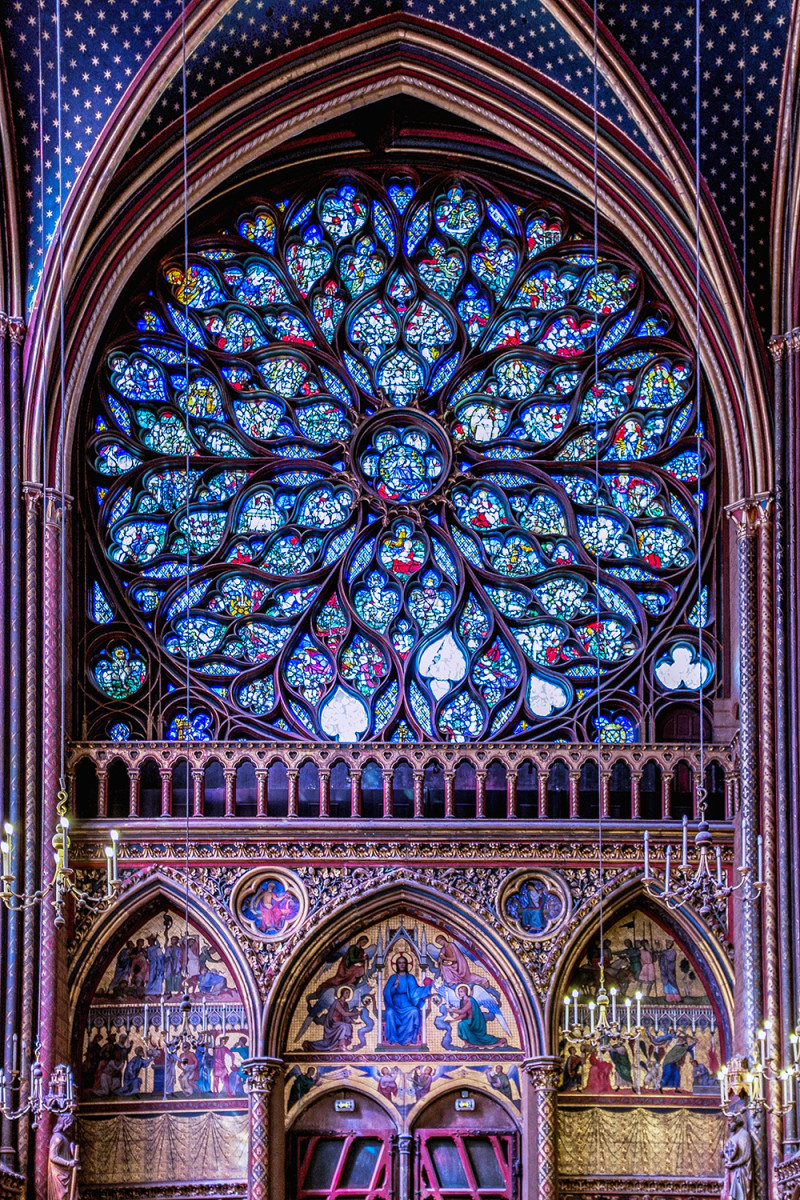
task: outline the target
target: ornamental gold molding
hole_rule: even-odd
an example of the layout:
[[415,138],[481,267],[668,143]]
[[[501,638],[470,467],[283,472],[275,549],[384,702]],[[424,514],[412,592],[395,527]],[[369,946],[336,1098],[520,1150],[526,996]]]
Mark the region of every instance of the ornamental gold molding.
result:
[[[283,862],[283,867],[291,867],[307,897],[307,914],[301,924],[294,924],[283,938],[268,942],[244,928],[235,915],[235,897],[251,871],[243,871],[237,862],[195,867],[190,874],[191,892],[211,911],[246,960],[262,999],[267,1000],[279,975],[324,922],[390,885],[413,884],[440,895],[444,908],[449,898],[470,911],[483,927],[494,930],[522,967],[534,992],[545,996],[568,945],[599,903],[601,892],[604,900],[639,877],[640,869],[635,853],[630,866],[604,862],[602,884],[598,865],[567,866],[550,869],[570,898],[569,918],[554,927],[552,934],[534,942],[512,932],[497,906],[508,879],[518,873],[515,865],[476,865],[474,858],[465,858],[459,865],[439,866],[434,875],[428,866],[398,861],[309,865],[307,852],[303,861]],[[97,919],[91,913],[77,913],[72,950],[73,957],[95,929]],[[153,870],[150,865],[139,871],[121,871],[120,903],[135,886],[150,878]],[[182,890],[185,878],[178,854],[176,863],[161,861],[160,873]],[[77,872],[81,887],[103,890],[105,876],[98,870]],[[709,935],[730,953],[724,930],[708,927]],[[277,866],[281,859],[262,846],[260,852],[261,862]]]

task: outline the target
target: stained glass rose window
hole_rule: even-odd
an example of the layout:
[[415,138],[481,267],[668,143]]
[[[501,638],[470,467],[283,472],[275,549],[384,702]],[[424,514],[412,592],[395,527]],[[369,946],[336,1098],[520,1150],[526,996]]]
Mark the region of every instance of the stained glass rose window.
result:
[[[88,452],[99,557],[89,585],[89,685],[106,699],[96,727],[119,729],[119,701],[146,685],[148,736],[188,736],[315,740],[636,739],[644,713],[710,682],[715,668],[709,634],[699,646],[698,628],[709,624],[709,589],[697,598],[697,495],[705,508],[713,454],[704,441],[699,459],[693,355],[675,339],[673,320],[642,271],[624,252],[603,241],[596,262],[591,234],[559,209],[536,199],[509,199],[475,181],[407,175],[378,182],[361,176],[331,178],[318,193],[254,208],[217,237],[194,242],[185,272],[182,254],[163,263],[134,329],[105,352]],[[197,712],[185,712],[186,668]],[[181,714],[169,710],[172,691],[183,699]]]

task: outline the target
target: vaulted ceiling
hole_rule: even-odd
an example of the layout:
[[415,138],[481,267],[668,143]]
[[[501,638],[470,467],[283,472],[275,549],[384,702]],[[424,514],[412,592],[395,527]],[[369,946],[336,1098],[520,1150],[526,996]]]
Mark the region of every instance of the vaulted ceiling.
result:
[[[177,0],[61,0],[62,63],[59,94],[55,0],[12,0],[6,6],[3,34],[7,80],[15,126],[25,234],[28,303],[33,303],[41,267],[61,209],[80,172],[92,169],[92,152],[112,121],[132,119],[124,98],[136,79],[161,56],[182,15]],[[523,0],[236,0],[217,7],[218,19],[208,22],[186,65],[189,107],[208,101],[239,78],[286,53],[388,13],[407,12],[487,44],[540,73],[584,103],[592,104],[591,10],[585,10],[581,43],[557,3]],[[789,0],[713,0],[701,7],[701,168],[740,260],[745,262],[748,284],[764,330],[770,330],[768,257],[770,210],[778,118],[790,20]],[[617,67],[652,96],[649,119],[662,126],[671,124],[693,153],[695,122],[694,57],[696,11],[692,0],[658,3],[598,0],[598,15],[618,57]],[[163,74],[161,93],[135,135],[133,146],[140,149],[181,115],[180,59]],[[647,153],[640,127],[606,78],[600,62],[598,112]],[[63,112],[63,177],[58,170],[58,101]]]

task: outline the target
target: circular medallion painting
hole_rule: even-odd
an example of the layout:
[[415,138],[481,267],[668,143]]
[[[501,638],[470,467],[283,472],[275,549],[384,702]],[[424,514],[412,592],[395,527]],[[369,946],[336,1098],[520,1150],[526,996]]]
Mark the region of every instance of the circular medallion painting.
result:
[[534,871],[525,870],[516,872],[507,879],[500,890],[497,903],[499,915],[516,935],[531,941],[551,936],[568,918],[571,907],[571,897],[565,882],[555,873],[541,869]]
[[245,876],[236,884],[231,899],[231,907],[237,919],[248,934],[262,941],[282,940],[290,935],[305,918],[308,908],[308,899],[305,889],[299,879],[290,872],[275,868],[252,872]]

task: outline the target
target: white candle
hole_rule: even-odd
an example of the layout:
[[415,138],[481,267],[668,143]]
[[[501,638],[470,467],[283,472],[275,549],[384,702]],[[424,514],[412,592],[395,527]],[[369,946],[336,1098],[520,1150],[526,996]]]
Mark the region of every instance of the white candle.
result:
[[112,851],[110,846],[105,846],[104,850],[107,862],[107,895],[110,897],[113,893],[113,877],[112,873],[113,869],[112,862]]
[[721,846],[715,846],[716,864],[716,873],[718,886],[722,887],[722,875],[721,852]]
[[747,840],[743,830],[741,832],[742,858],[741,867],[742,871],[747,870]]
[[18,1037],[15,1032],[12,1036],[12,1074],[17,1072],[19,1067],[18,1054]]
[[570,997],[565,995],[564,1000],[564,1008],[563,1029],[564,1033],[569,1033],[569,1017]]
[[682,855],[681,866],[685,868],[688,864],[688,817],[684,814],[682,821]]
[[649,854],[649,834],[648,830],[644,830],[644,879],[646,880],[650,878]]
[[204,1033],[207,1029],[206,999],[207,998],[203,997],[202,1002],[202,1029]]
[[666,851],[665,881],[665,885],[664,889],[665,893],[668,893],[670,889],[671,854],[672,850],[672,846],[667,846]]
[[757,877],[759,885],[763,883],[763,839],[761,835],[758,835],[757,840],[757,853],[758,875]]
[[617,1010],[616,1001],[617,989],[613,987],[610,989],[612,1012],[612,1022],[616,1022],[617,1018]]
[[160,1004],[160,1027],[162,1034],[165,1032],[165,1003],[163,994],[162,993]]
[[146,1002],[144,1006],[143,1026],[142,1035],[146,1037],[149,1026],[149,1006]]
[[641,1028],[641,1005],[642,993],[638,990],[635,994],[636,1006],[636,1024],[637,1028]]
[[626,1010],[627,1028],[627,1032],[630,1033],[631,1031],[631,1005],[632,1003],[630,997],[626,997],[625,1002]]
[[595,1004],[593,1001],[590,1001],[588,1007],[589,1011],[590,1025],[590,1031],[593,1035],[595,1028],[594,1016]]
[[718,1078],[720,1086],[720,1090],[721,1104],[724,1105],[726,1101],[725,1073],[722,1068],[718,1073]]
[[3,873],[8,876],[12,876],[11,865],[13,857],[13,838],[14,830],[13,825],[7,821],[4,824],[5,839],[3,845]]
[[65,871],[69,869],[69,858],[68,854],[69,840],[68,834],[69,828],[69,820],[65,817],[61,817],[60,823],[62,834],[62,866]]
[[780,1072],[780,1076],[782,1087],[782,1106],[787,1109],[789,1105],[789,1075],[787,1071],[783,1070]]
[[110,832],[112,852],[113,878],[113,882],[117,882],[118,878],[118,842],[119,834],[117,830],[113,829]]
[[0,844],[0,851],[2,851],[3,877],[8,877],[11,875],[10,864],[10,855],[11,849],[8,841],[2,841]]
[[766,1031],[763,1029],[758,1029],[756,1034],[759,1046],[759,1054],[762,1065],[766,1062]]
[[792,1033],[789,1038],[793,1062],[796,1064],[798,1063],[798,1057],[800,1053],[800,1039],[797,1033]]
[[573,998],[573,1008],[574,1024],[577,1025],[578,1023],[578,1001],[579,993],[577,989],[575,989],[572,994]]
[[4,1071],[0,1066],[0,1108],[6,1109],[7,1105],[5,1078]]

